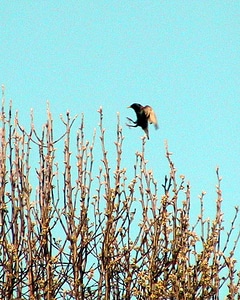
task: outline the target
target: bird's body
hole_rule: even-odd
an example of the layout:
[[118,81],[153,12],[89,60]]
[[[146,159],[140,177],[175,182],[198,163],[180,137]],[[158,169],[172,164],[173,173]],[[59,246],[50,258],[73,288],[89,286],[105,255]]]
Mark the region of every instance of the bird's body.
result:
[[131,127],[135,127],[139,126],[144,130],[146,134],[148,139],[149,139],[148,125],[148,121],[150,124],[154,124],[156,129],[158,129],[158,125],[156,116],[151,106],[147,105],[146,106],[142,106],[141,104],[134,103],[128,108],[132,108],[135,111],[137,118],[136,122],[129,118],[126,118],[131,122],[135,124],[136,125],[127,124],[127,126]]

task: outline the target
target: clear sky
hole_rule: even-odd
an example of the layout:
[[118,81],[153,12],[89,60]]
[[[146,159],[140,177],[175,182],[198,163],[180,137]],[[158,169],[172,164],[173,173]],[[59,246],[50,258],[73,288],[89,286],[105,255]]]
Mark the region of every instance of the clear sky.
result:
[[149,160],[149,167],[153,169],[160,182],[168,172],[167,163],[164,154],[164,140],[168,140],[169,148],[174,154],[173,159],[180,174],[184,174],[192,187],[192,208],[202,190],[206,190],[206,206],[212,210],[215,206],[215,169],[218,165],[223,179],[222,183],[226,228],[234,212],[233,205],[239,205],[240,169],[240,143],[239,139],[240,121],[240,1],[234,1],[7,1],[3,0],[0,9],[0,82],[6,86],[6,98],[13,100],[14,109],[18,109],[21,117],[25,122],[28,117],[30,109],[34,108],[37,124],[45,122],[46,103],[48,99],[57,125],[57,117],[69,110],[72,115],[84,113],[86,121],[86,132],[90,140],[94,128],[98,126],[98,107],[103,106],[108,148],[114,148],[116,115],[119,111],[125,140],[123,149],[127,153],[126,168],[130,167],[134,162],[135,152],[141,150],[141,137],[143,133],[139,128],[131,130],[125,126],[126,116],[135,118],[134,112],[125,108],[134,102],[152,105],[158,117],[159,130],[155,131],[154,127],[150,125],[150,139],[147,143],[146,155]]

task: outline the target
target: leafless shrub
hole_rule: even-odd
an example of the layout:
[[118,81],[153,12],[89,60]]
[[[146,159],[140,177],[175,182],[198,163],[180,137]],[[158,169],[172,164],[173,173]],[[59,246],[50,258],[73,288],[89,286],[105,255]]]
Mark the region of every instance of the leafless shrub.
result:
[[[25,130],[21,125],[17,113],[13,118],[11,102],[7,112],[3,94],[1,115],[0,144],[0,299],[220,299],[220,290],[224,288],[228,290],[227,299],[240,299],[239,287],[240,283],[236,268],[236,259],[235,254],[239,236],[233,241],[234,229],[238,214],[238,207],[235,208],[235,214],[229,231],[225,232],[223,226],[221,179],[217,168],[216,211],[213,221],[204,217],[204,192],[200,196],[201,211],[193,226],[190,221],[191,190],[183,175],[179,177],[166,144],[166,157],[169,163],[169,173],[161,187],[155,178],[153,171],[148,169],[145,148],[145,138],[142,139],[142,150],[136,153],[136,159],[133,163],[134,176],[129,180],[127,176],[127,170],[122,164],[123,135],[118,115],[116,143],[116,161],[114,170],[110,169],[105,139],[102,108],[99,109],[100,122],[99,127],[102,156],[101,161],[94,162],[94,148],[98,140],[95,131],[91,142],[85,139],[83,115],[77,134],[75,142],[76,147],[73,151],[73,135],[71,130],[76,117],[71,118],[69,112],[61,119],[66,131],[61,138],[54,139],[53,121],[49,108],[47,112],[47,120],[40,133],[36,132],[32,115],[30,131]],[[60,167],[56,157],[62,153],[58,147],[63,142],[63,163]],[[99,166],[98,174],[94,174],[94,164]],[[35,184],[37,187],[35,197],[32,189]]]

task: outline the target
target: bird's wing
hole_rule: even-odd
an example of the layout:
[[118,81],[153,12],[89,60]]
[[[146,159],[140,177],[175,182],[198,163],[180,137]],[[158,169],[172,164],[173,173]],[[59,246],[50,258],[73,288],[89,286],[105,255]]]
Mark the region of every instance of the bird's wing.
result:
[[144,112],[147,117],[150,124],[154,124],[156,129],[158,129],[158,125],[157,118],[153,109],[151,108],[153,107],[151,107],[147,105],[148,106],[146,106],[143,108]]

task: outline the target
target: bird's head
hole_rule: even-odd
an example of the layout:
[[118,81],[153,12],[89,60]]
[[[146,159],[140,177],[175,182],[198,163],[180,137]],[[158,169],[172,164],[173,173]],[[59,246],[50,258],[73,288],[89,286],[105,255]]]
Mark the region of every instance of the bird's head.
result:
[[140,112],[143,106],[142,105],[137,103],[133,103],[132,105],[127,108],[131,108],[134,109],[135,112]]

